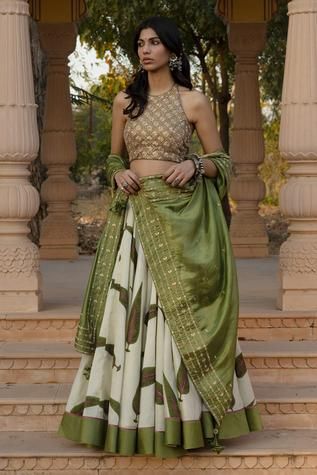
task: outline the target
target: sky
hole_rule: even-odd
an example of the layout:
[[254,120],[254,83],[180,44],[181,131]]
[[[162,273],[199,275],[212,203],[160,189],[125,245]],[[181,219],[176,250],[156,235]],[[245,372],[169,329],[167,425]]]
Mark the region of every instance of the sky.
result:
[[107,73],[108,67],[104,60],[100,59],[97,59],[95,49],[90,49],[85,45],[81,45],[80,41],[78,36],[75,51],[69,56],[69,60],[70,72],[71,77],[77,86],[83,89],[88,89],[91,82],[96,83],[100,75]]

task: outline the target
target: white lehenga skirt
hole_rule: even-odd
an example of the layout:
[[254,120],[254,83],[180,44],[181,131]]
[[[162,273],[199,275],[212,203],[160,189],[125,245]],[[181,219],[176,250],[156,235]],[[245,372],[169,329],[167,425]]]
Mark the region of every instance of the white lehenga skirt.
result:
[[[206,440],[213,438],[213,419],[191,380],[187,372],[163,314],[155,287],[137,233],[132,207],[128,204],[122,238],[107,298],[96,350],[93,355],[83,355],[70,394],[59,433],[73,440],[102,448],[106,451],[127,455],[135,453],[154,454],[165,457],[181,455],[186,450],[205,446]],[[226,415],[220,430],[220,438],[229,438],[262,429],[252,387],[238,341],[236,351],[236,367],[233,383],[233,405]]]

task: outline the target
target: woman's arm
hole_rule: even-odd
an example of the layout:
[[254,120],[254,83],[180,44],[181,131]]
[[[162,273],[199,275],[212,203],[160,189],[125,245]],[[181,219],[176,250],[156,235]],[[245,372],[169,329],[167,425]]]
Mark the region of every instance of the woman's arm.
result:
[[[209,154],[218,151],[222,151],[223,149],[217,129],[215,118],[209,101],[205,95],[198,91],[190,91],[185,89],[181,91],[181,100],[184,111],[189,121],[193,124],[195,128],[205,154]],[[165,181],[173,186],[184,186],[195,173],[195,165],[190,159],[185,161],[168,169],[164,175]],[[207,159],[203,159],[204,172],[207,177],[216,177],[218,173],[218,169],[212,161]]]
[[[119,92],[114,100],[112,114],[111,150],[111,154],[123,156],[125,154],[126,150],[124,139],[124,129],[127,118],[123,113],[123,111],[128,104],[128,100],[124,92]],[[118,187],[127,194],[134,194],[139,190],[140,186],[139,179],[136,174],[129,169],[123,169],[118,171],[114,175],[114,179]]]
[[125,145],[124,138],[123,134],[125,125],[127,118],[123,113],[124,108],[127,106],[127,100],[123,90],[117,94],[114,100],[113,104],[112,113],[112,119],[111,142],[111,153],[118,155],[123,156],[126,150]]
[[[218,132],[216,122],[209,99],[203,94],[197,91],[193,91],[191,106],[191,121],[194,125],[199,139],[205,154],[212,153],[216,151],[222,151],[223,147]],[[209,160],[203,159],[203,162],[206,176],[210,177],[214,177],[217,175],[218,171],[215,165]]]

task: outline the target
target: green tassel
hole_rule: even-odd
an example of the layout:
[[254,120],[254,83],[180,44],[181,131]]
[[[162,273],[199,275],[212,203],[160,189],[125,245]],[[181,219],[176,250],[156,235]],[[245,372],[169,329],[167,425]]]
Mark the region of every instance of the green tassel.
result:
[[218,428],[213,430],[214,436],[215,437],[211,440],[210,441],[210,445],[209,445],[212,451],[217,452],[215,453],[219,454],[223,451],[225,447],[221,445],[220,445],[218,436],[219,432]]

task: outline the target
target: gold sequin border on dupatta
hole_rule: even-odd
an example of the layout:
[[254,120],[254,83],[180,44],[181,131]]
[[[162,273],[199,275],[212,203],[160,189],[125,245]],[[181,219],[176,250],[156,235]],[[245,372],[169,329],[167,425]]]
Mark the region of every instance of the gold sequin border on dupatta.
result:
[[117,252],[120,242],[122,236],[125,213],[124,214],[127,199],[122,192],[118,191],[115,197],[108,213],[107,222],[102,236],[99,243],[87,286],[85,294],[75,341],[75,347],[80,353],[90,354],[94,352],[96,347],[96,339],[98,335],[103,315],[106,300],[114,266]]

